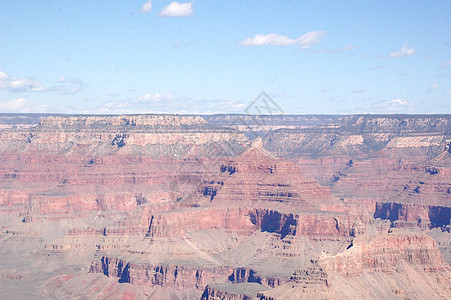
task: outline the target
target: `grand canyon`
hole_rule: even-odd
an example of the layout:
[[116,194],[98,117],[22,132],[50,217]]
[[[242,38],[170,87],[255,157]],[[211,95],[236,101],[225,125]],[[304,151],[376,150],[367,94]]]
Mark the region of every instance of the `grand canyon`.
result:
[[220,299],[228,300],[261,299],[451,299],[451,115],[156,115],[72,115],[0,114],[0,297],[4,299]]

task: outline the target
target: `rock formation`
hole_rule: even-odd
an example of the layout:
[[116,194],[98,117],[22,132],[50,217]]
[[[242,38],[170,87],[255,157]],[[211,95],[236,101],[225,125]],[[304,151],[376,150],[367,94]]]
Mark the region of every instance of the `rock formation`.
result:
[[0,115],[0,296],[21,299],[57,298],[62,299],[339,299],[447,299],[451,298],[451,151],[451,117],[447,115],[413,116],[259,116],[219,115],[203,116],[157,115],[92,116]]

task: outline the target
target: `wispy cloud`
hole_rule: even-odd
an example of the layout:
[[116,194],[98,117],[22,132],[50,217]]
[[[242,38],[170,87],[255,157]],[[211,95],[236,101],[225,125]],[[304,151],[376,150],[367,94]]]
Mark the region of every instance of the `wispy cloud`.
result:
[[242,45],[245,46],[286,46],[297,45],[303,50],[307,49],[316,44],[320,42],[321,38],[325,35],[325,31],[311,31],[298,38],[293,39],[286,36],[272,33],[268,34],[259,34],[252,37],[247,38],[239,43]]
[[72,95],[76,94],[87,87],[87,83],[86,83],[79,79],[75,78],[68,78],[68,77],[64,75],[62,76],[61,76],[57,82],[58,83],[47,90],[57,92],[58,94],[65,95]]
[[441,68],[445,69],[446,68],[451,68],[451,60],[448,61],[441,66]]
[[265,83],[269,83],[270,84],[274,83],[279,79],[277,78],[272,78],[274,79],[265,80]]
[[194,2],[182,3],[176,2],[178,1],[173,1],[175,2],[172,2],[161,10],[158,15],[161,17],[178,17],[189,16],[193,14],[193,9],[192,7]]
[[195,44],[194,40],[189,42],[178,42],[172,46],[172,48],[177,49],[189,47]]
[[352,94],[360,94],[365,92],[365,89],[353,89],[352,92]]
[[451,89],[450,89],[446,91],[445,94],[450,95],[451,95]]
[[429,91],[433,91],[437,89],[439,86],[439,84],[437,83],[433,83],[428,89]]
[[405,99],[399,99],[395,99],[388,101],[377,102],[360,108],[360,113],[385,113],[389,114],[394,113],[409,113],[413,112],[413,104],[409,101]]
[[368,68],[368,70],[381,70],[385,69],[385,66],[381,65],[378,65]]
[[57,82],[53,86],[49,87],[44,87],[37,81],[27,78],[19,78],[11,76],[4,72],[0,72],[0,90],[6,90],[12,92],[55,92],[62,95],[71,95],[76,94],[88,86],[86,83],[79,79],[75,79],[67,78],[67,76],[61,76]]
[[401,48],[401,49],[395,52],[390,53],[390,57],[394,58],[401,57],[411,56],[415,55],[415,48],[411,47],[410,47],[408,43],[405,43]]
[[126,101],[118,101],[112,100],[105,103],[103,105],[90,108],[91,112],[112,114],[121,113],[188,113],[192,114],[199,113],[242,113],[248,104],[249,103],[242,103],[238,101],[230,99],[196,99],[191,97],[172,94],[173,93],[149,93],[134,99],[130,99]]
[[327,54],[342,53],[351,51],[355,49],[355,46],[351,45],[347,45],[347,46],[341,48],[333,49],[318,49],[311,52],[314,54]]
[[152,8],[152,5],[151,0],[149,0],[149,1],[143,4],[141,10],[141,12],[146,13],[150,12]]

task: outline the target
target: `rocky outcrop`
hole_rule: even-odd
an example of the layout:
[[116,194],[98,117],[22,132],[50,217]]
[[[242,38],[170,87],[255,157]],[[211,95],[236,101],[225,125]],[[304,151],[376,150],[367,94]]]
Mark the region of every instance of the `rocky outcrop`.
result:
[[322,266],[317,262],[313,261],[309,266],[303,269],[297,270],[294,272],[289,281],[295,282],[301,284],[305,286],[314,285],[323,285],[328,286],[330,285],[329,276]]
[[198,268],[185,266],[165,265],[154,266],[156,265],[132,263],[119,258],[111,258],[103,256],[100,261],[91,263],[90,273],[102,273],[109,277],[117,278],[119,283],[129,283],[139,285],[155,285],[167,288],[171,288],[179,290],[188,289],[194,287],[199,290],[204,290],[208,282],[219,280],[225,280],[231,271],[229,267],[207,268]]
[[232,293],[226,291],[222,291],[214,289],[213,287],[208,287],[207,285],[207,287],[203,294],[201,299],[204,300],[215,300],[219,299],[224,300],[252,300],[253,297],[250,297],[242,294]]
[[201,300],[250,300],[255,298],[260,291],[265,290],[265,288],[259,284],[253,283],[248,283],[246,284],[220,284],[208,285],[205,289],[201,297]]
[[258,273],[252,269],[245,268],[241,267],[242,268],[237,268],[233,269],[233,273],[228,277],[229,281],[235,284],[238,283],[256,283],[260,284],[264,286],[271,287],[273,288],[285,282],[284,278],[270,277],[258,275]]

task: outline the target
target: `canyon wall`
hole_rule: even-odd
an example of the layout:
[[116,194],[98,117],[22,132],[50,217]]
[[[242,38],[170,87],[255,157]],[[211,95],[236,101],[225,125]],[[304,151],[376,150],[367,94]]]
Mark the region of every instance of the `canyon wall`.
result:
[[209,299],[346,299],[397,299],[450,298],[451,229],[451,117],[447,115],[264,116],[246,115],[187,116],[183,115],[138,115],[88,116],[0,114],[0,290],[6,295],[17,298],[46,298]]

